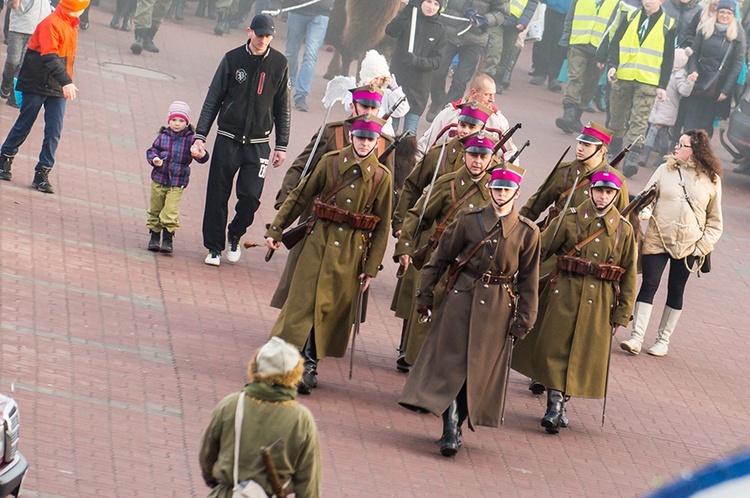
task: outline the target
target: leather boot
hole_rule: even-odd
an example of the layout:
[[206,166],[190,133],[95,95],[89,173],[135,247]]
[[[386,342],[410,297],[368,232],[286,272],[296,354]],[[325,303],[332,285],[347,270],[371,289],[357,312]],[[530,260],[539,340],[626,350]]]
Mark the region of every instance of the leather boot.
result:
[[12,162],[13,164],[14,157],[10,157],[5,155],[0,155],[0,180],[11,181],[12,177],[11,168]]
[[123,17],[119,12],[115,12],[115,13],[112,19],[109,24],[109,26],[113,29],[120,29],[121,24],[123,19]]
[[131,52],[137,55],[141,54],[143,50],[143,46],[145,34],[147,30],[136,28],[134,33],[135,39],[134,43],[130,47]]
[[49,172],[52,170],[48,167],[39,167],[35,172],[34,178],[31,185],[33,187],[44,193],[54,193],[53,187],[48,179]]
[[537,380],[533,379],[532,378],[528,388],[534,395],[540,395],[544,393],[546,389],[544,385]]
[[648,325],[652,311],[653,305],[648,303],[636,301],[634,308],[633,328],[630,338],[620,343],[621,349],[633,355],[638,355],[641,351],[644,335]]
[[314,331],[312,331],[308,337],[301,354],[304,359],[304,371],[301,379],[297,387],[299,394],[311,394],[312,389],[317,387],[317,365],[318,361],[314,335]]
[[570,398],[570,396],[565,396],[562,407],[560,419],[560,427],[565,428],[569,427],[569,420],[566,414],[566,410],[567,404]]
[[556,126],[566,134],[571,134],[575,132],[574,125],[575,122],[576,108],[573,104],[564,105],[564,113],[562,117],[556,119],[555,122]]
[[161,232],[157,231],[150,230],[150,239],[147,247],[149,251],[155,252],[159,252],[161,248]]
[[230,33],[230,30],[228,22],[228,12],[217,12],[217,23],[214,29],[214,33],[219,36]]
[[122,31],[128,32],[131,30],[132,26],[132,16],[128,14],[127,13],[123,19],[122,24],[122,25],[120,29]]
[[573,119],[571,122],[572,133],[579,133],[583,129],[583,125],[581,121],[581,117],[583,113],[583,108],[574,107]]
[[165,253],[173,253],[173,239],[174,233],[168,231],[165,227],[162,231],[162,242],[160,252]]
[[623,175],[629,178],[635,175],[638,171],[637,160],[640,153],[641,146],[636,145],[632,147],[626,156],[624,160],[623,171]]
[[458,451],[461,445],[458,423],[459,421],[457,401],[453,401],[442,415],[443,425],[443,433],[440,442],[440,452],[443,456],[450,457],[455,455]]
[[554,389],[547,389],[547,410],[541,421],[541,424],[547,432],[555,434],[557,433],[560,426],[564,400],[564,396],[562,392]]
[[610,142],[608,149],[608,162],[612,163],[611,162],[621,151],[623,147],[623,137],[613,137]]
[[142,45],[144,50],[153,53],[159,53],[159,48],[154,44],[153,39],[157,31],[156,29],[152,28],[145,32]]
[[656,343],[648,350],[648,354],[659,357],[667,355],[669,339],[675,328],[681,314],[681,310],[677,310],[665,305],[658,331]]
[[176,0],[175,3],[175,12],[174,16],[175,20],[179,21],[183,21],[184,19],[184,12],[185,0]]
[[198,17],[202,18],[206,16],[206,12],[207,2],[206,0],[199,0],[198,4],[196,9],[195,16]]

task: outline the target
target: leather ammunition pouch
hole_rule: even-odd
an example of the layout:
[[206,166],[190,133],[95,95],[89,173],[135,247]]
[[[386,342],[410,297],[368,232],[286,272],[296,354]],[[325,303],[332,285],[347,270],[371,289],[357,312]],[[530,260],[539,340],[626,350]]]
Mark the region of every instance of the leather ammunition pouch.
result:
[[417,270],[421,270],[425,263],[429,260],[441,237],[446,227],[443,225],[439,225],[433,234],[424,245],[415,251],[412,257],[412,264]]
[[334,205],[326,203],[316,199],[313,206],[313,210],[318,219],[326,220],[326,221],[338,224],[348,224],[352,229],[369,231],[375,228],[380,219],[377,215],[365,213],[351,212]]
[[625,274],[625,269],[616,265],[605,263],[593,263],[586,259],[578,257],[565,255],[560,255],[557,259],[557,270],[561,273],[584,275],[592,275],[601,280],[615,282],[619,282],[621,277]]

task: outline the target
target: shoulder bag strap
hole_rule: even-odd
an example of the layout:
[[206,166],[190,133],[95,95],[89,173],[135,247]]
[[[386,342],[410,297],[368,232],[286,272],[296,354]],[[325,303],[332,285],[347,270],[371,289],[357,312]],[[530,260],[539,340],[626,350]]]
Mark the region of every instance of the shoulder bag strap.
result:
[[238,469],[239,463],[240,440],[243,420],[245,399],[245,393],[241,391],[239,394],[235,416],[235,436],[234,453],[233,476],[233,484],[236,486],[239,482],[239,473]]
[[693,205],[690,199],[690,197],[684,184],[683,176],[680,169],[678,165],[677,170],[680,180],[680,184],[683,190],[685,199],[689,206],[695,218],[698,225],[702,232],[705,231],[705,227],[701,227],[700,222],[696,213]]

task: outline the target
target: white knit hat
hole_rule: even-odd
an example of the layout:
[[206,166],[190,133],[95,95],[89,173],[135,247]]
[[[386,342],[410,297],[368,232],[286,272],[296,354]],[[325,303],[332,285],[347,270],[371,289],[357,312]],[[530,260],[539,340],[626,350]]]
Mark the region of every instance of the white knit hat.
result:
[[385,57],[375,50],[368,50],[362,62],[359,74],[360,85],[365,85],[370,83],[373,79],[381,77],[392,78],[388,63]]
[[169,106],[167,122],[168,122],[173,118],[178,117],[183,118],[186,122],[190,123],[190,108],[188,104],[184,102],[180,101],[175,101]]
[[268,376],[285,374],[295,369],[299,363],[300,359],[300,354],[295,348],[279,337],[272,337],[266,344],[259,349],[256,358],[257,375],[264,377]]

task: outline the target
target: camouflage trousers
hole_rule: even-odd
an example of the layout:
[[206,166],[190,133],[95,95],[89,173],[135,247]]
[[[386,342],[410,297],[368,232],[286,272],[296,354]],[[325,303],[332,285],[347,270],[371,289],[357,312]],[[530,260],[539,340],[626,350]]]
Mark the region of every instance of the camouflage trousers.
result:
[[155,32],[158,30],[162,21],[165,17],[171,6],[173,0],[137,0],[136,9],[133,21],[136,29],[142,30],[145,29],[151,29]]
[[[623,138],[623,145],[630,143],[640,135],[645,137],[648,125],[648,119],[655,100],[658,87],[634,81],[616,80],[612,85],[609,104],[610,115],[609,126],[613,131],[615,138]],[[627,119],[630,114],[629,125]]]
[[563,107],[574,106],[579,109],[584,109],[595,96],[600,78],[603,70],[598,68],[595,61],[595,54],[589,53],[574,45],[569,47],[567,55],[568,67],[568,82],[565,88],[565,95],[563,99]]

